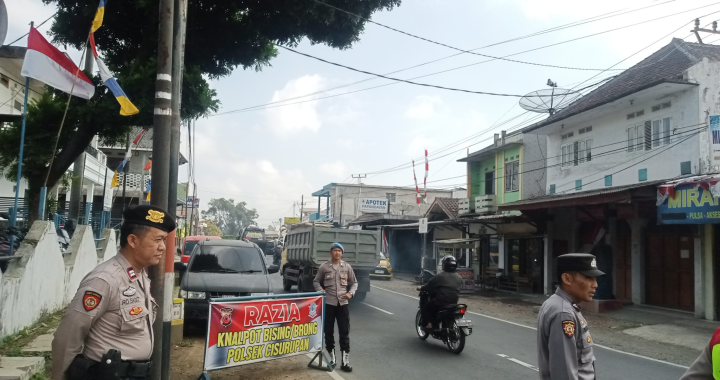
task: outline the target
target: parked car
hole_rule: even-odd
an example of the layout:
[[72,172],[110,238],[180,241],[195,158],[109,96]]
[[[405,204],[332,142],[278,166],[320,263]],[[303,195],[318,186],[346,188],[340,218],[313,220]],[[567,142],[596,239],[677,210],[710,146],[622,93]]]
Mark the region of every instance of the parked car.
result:
[[189,261],[190,255],[195,247],[200,241],[215,240],[222,239],[217,236],[188,236],[183,239],[180,249],[181,258],[181,262],[187,264]]
[[385,257],[384,254],[380,253],[381,260],[373,272],[369,273],[371,278],[382,278],[390,280],[393,276],[392,271],[392,267],[389,258]]
[[187,270],[182,278],[179,297],[184,299],[185,317],[186,324],[207,320],[209,307],[208,299],[222,297],[254,296],[273,295],[273,289],[269,275],[278,272],[279,267],[275,265],[267,266],[263,253],[256,244],[240,240],[222,240],[216,239],[199,241],[191,254]]

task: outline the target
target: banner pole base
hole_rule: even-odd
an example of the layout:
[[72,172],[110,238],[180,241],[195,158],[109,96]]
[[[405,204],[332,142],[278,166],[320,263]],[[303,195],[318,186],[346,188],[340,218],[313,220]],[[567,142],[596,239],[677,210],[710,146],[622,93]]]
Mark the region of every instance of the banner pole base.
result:
[[198,379],[199,380],[210,380],[210,378],[207,372],[203,372]]
[[[308,365],[308,367],[329,372],[333,372],[333,367],[330,363],[329,359],[326,355],[324,350],[317,352],[315,356],[311,359],[311,361]],[[315,358],[319,358],[319,364],[314,364]],[[327,366],[323,366],[323,357],[327,363]]]

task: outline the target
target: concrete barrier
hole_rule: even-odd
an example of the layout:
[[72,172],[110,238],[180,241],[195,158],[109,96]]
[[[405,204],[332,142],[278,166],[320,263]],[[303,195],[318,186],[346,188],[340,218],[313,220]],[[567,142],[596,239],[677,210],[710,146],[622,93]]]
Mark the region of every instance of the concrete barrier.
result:
[[24,328],[33,325],[43,314],[56,311],[64,306],[66,292],[65,281],[64,261],[58,246],[54,223],[47,221],[35,221],[15,254],[21,257],[10,262],[6,271],[2,277],[2,282],[0,286],[0,321],[3,327],[0,333],[1,338],[18,332]]
[[65,292],[63,305],[69,304],[76,292],[82,279],[93,269],[98,265],[98,257],[94,239],[94,235],[90,226],[86,225],[79,225],[74,233],[66,254],[64,258],[65,272],[65,279],[64,286]]
[[102,233],[100,243],[98,247],[98,264],[108,260],[116,255],[118,249],[117,245],[116,232],[114,229],[105,229]]

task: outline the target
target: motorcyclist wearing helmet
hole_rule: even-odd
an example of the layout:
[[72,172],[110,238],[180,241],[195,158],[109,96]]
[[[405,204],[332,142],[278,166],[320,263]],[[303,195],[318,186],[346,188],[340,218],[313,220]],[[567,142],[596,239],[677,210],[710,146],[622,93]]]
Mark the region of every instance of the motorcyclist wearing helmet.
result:
[[427,291],[430,296],[429,300],[422,307],[423,319],[428,322],[427,329],[433,329],[435,318],[439,309],[443,306],[450,304],[457,304],[459,297],[459,291],[462,284],[462,277],[456,272],[458,267],[457,260],[452,256],[445,256],[442,260],[442,271],[435,276],[425,285],[417,288],[420,291]]

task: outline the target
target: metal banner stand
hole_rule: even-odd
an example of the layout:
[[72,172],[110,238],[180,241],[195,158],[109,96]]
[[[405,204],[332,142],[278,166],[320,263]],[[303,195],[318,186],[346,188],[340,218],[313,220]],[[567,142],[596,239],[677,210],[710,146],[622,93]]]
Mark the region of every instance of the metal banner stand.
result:
[[[326,353],[323,346],[323,351],[317,352],[315,356],[311,360],[309,364],[308,362],[308,367],[320,370],[324,370],[328,372],[333,372],[333,367],[330,363],[329,359],[326,355]],[[314,364],[315,358],[319,358],[318,360],[319,364]],[[327,366],[323,366],[323,357],[327,363]]]

